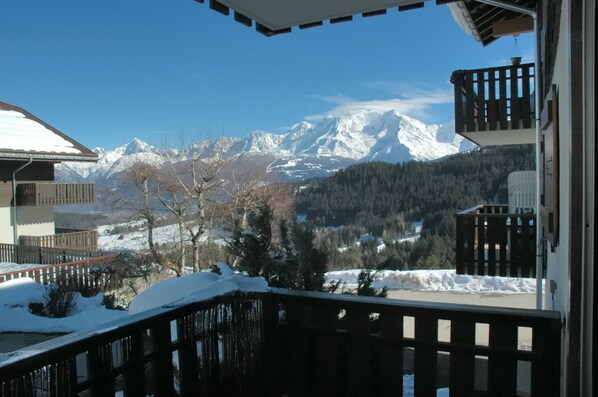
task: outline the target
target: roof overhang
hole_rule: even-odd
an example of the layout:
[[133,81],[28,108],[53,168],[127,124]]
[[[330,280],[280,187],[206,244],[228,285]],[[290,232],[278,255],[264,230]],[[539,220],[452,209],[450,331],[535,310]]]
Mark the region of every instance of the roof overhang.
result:
[[[307,28],[322,25],[325,20],[334,23],[348,21],[355,15],[361,14],[366,17],[383,14],[389,9],[397,7],[400,11],[422,7],[425,0],[209,0],[210,7],[215,10],[225,15],[229,15],[232,8],[235,20],[247,26],[252,26],[254,20],[256,30],[264,35],[271,36],[276,34],[290,32],[292,27]],[[437,3],[445,3],[456,0],[437,0]],[[196,0],[196,1],[204,4],[204,0]]]
[[[400,11],[423,7],[425,0],[208,0],[211,8],[225,15],[233,14],[236,21],[250,27],[254,25],[257,31],[267,36],[290,32],[294,26],[302,29],[320,26],[326,21],[333,23],[349,21],[356,15],[367,17],[386,13],[388,9],[396,8]],[[529,15],[487,3],[482,0],[436,0],[435,4],[449,4],[454,18],[466,32],[475,36],[483,45],[487,45],[502,36],[527,32],[533,30],[533,23]],[[486,0],[490,2],[507,4],[516,8],[535,11],[537,0]],[[206,0],[194,0],[203,4]]]
[[90,155],[64,154],[36,152],[18,151],[9,151],[3,150],[0,153],[0,160],[21,160],[26,161],[30,160],[34,161],[53,162],[64,162],[68,161],[87,162],[98,162],[98,157],[96,154]]
[[[0,102],[0,111],[6,111],[11,114],[16,114],[23,120],[27,120],[37,127],[42,126],[43,134],[53,134],[67,144],[69,150],[65,150],[66,146],[53,150],[47,147],[30,148],[28,144],[0,147],[0,160],[26,160],[56,162],[70,161],[85,162],[97,162],[98,155],[70,137],[50,125],[22,108],[5,102]],[[23,130],[15,129],[14,125],[9,124],[4,131],[0,129],[0,133],[11,134],[20,142],[27,142],[32,137],[21,136],[18,134],[23,134]]]
[[495,3],[504,3],[515,9],[519,9],[529,11],[524,13],[486,3],[482,0],[462,0],[449,3],[449,7],[455,20],[456,20],[465,32],[471,34],[485,46],[499,38],[506,35],[515,35],[533,31],[533,18],[527,12],[536,12],[536,0],[523,0],[495,1]]

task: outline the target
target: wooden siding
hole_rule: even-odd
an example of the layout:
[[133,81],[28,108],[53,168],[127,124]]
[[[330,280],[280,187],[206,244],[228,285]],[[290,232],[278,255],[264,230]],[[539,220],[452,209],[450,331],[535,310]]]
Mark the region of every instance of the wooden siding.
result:
[[[17,181],[53,181],[55,176],[54,171],[54,163],[50,162],[41,162],[35,161],[25,168],[23,169],[16,175]],[[0,160],[0,181],[8,182],[12,182],[12,173],[17,169],[27,163],[27,161]]]
[[4,208],[9,207],[11,206],[13,193],[12,190],[12,183],[10,182],[1,182],[0,180],[0,207]]

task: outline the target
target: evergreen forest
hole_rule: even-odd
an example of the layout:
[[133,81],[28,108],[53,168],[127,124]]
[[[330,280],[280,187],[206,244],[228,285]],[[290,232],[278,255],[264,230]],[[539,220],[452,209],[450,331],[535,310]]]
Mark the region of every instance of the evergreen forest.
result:
[[[296,212],[318,227],[320,244],[331,250],[329,270],[356,267],[401,269],[434,268],[449,268],[454,266],[455,232],[455,214],[476,205],[487,203],[508,203],[507,176],[511,171],[535,169],[534,145],[512,145],[497,147],[485,147],[430,162],[411,162],[394,164],[375,162],[354,165],[328,178],[310,181],[299,189],[295,197]],[[402,243],[396,241],[414,233],[413,222],[422,222],[421,239],[413,243]],[[382,239],[387,247],[383,250],[377,250],[378,244],[371,243],[355,246],[354,241],[367,232],[379,243]],[[342,252],[337,251],[341,247],[350,247]]]

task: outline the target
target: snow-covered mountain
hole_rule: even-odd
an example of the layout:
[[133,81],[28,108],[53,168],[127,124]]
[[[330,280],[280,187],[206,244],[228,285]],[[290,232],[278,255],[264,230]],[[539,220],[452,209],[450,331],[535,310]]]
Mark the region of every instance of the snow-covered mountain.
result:
[[381,161],[396,163],[412,160],[431,160],[473,148],[474,144],[454,133],[454,125],[428,125],[416,119],[390,111],[386,112],[362,111],[348,116],[336,117],[326,117],[316,124],[301,122],[292,126],[285,134],[275,134],[262,131],[255,131],[245,138],[221,138],[217,140],[196,142],[185,149],[157,149],[137,139],[113,150],[95,149],[99,156],[98,164],[74,163],[64,163],[57,166],[57,178],[62,181],[106,183],[136,162],[144,162],[159,166],[169,161],[183,161],[199,153],[205,156],[221,153],[234,164],[242,167],[249,165],[263,167],[270,173],[282,180],[299,180],[311,177],[329,175],[356,162]]

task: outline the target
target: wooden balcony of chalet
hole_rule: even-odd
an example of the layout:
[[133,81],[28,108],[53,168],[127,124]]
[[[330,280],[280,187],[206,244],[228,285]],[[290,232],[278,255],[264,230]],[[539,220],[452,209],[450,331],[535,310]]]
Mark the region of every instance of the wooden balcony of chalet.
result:
[[[436,396],[438,388],[448,388],[451,396],[558,396],[560,380],[560,317],[557,312],[406,301],[322,293],[277,290],[269,292],[237,293],[179,305],[167,305],[95,328],[70,334],[29,348],[0,364],[0,395],[99,396],[383,396],[395,395]],[[521,346],[519,339],[523,329],[532,334],[531,346]],[[450,330],[447,335],[440,337],[440,328]]]
[[458,274],[482,275],[512,277],[536,277],[536,215],[532,213],[522,214],[509,213],[509,205],[480,205],[456,214],[456,225],[457,229],[456,238],[456,266]]
[[473,70],[459,70],[452,73],[451,80],[454,86],[455,100],[455,126],[456,132],[481,146],[494,145],[535,143],[534,102],[534,63]]
[[48,206],[78,204],[90,204],[95,202],[95,184],[90,183],[86,184],[79,184],[71,183],[61,184],[50,182],[34,182],[30,183],[22,183],[17,185],[17,205],[22,206]]
[[22,245],[39,247],[58,248],[66,248],[86,250],[97,250],[98,246],[98,234],[97,230],[62,229],[57,227],[55,230],[55,234],[42,236],[31,236],[23,235],[19,236],[19,243]]

